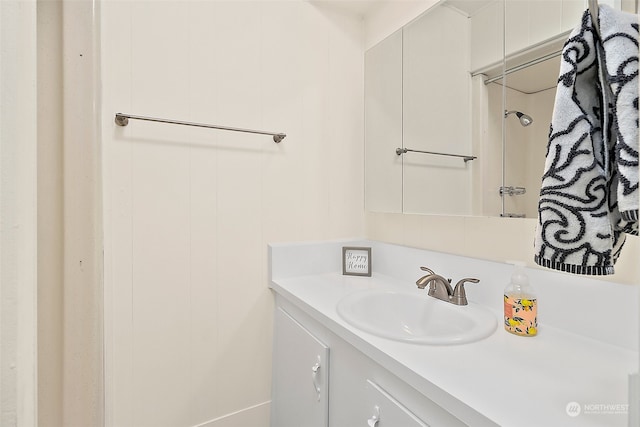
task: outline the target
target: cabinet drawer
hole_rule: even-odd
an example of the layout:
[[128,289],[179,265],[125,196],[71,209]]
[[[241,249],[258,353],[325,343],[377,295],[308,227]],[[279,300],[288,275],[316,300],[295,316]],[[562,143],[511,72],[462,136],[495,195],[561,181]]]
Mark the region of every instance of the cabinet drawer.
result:
[[364,419],[362,425],[372,427],[428,427],[428,425],[421,420],[404,406],[397,400],[379,386],[370,380],[367,380],[366,391],[366,396],[369,412],[368,417],[365,424]]

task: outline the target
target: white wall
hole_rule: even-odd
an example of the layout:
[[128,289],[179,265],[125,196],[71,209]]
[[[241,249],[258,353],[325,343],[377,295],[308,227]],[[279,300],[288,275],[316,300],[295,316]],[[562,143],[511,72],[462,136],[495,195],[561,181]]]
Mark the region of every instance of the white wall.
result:
[[483,119],[481,134],[474,133],[473,137],[481,147],[477,152],[481,160],[477,162],[479,170],[481,166],[481,183],[480,188],[476,187],[479,194],[481,208],[474,211],[475,215],[498,216],[502,211],[502,200],[498,190],[502,184],[502,150],[503,114],[502,87],[499,81],[485,86],[483,81],[484,77],[480,74],[476,79],[477,94],[478,98],[473,101],[478,104],[479,109],[473,113],[475,117],[482,113],[481,119]]
[[96,0],[63,1],[63,49],[62,56],[64,73],[63,84],[63,118],[64,146],[63,152],[64,234],[63,390],[64,396],[63,409],[65,426],[102,426],[104,401],[103,361],[103,284],[102,279],[103,261],[100,149],[99,98],[100,80],[99,75],[100,53],[98,44],[100,3]]
[[[106,387],[108,426],[242,425],[267,426],[270,395],[272,295],[267,287],[267,242],[332,238],[363,235],[363,31],[361,19],[344,17],[304,1],[188,1],[147,2],[107,1],[102,4],[102,133],[104,156]],[[277,146],[270,137],[133,121],[125,129],[113,125],[115,112],[285,132],[288,136]]]
[[36,215],[37,197],[37,56],[37,23],[35,2],[19,1],[1,1],[0,6],[0,284],[0,426],[32,427],[37,425],[37,333],[37,302],[37,219]]
[[526,127],[522,126],[515,114],[507,117],[505,123],[506,170],[505,185],[509,186],[526,187],[526,195],[505,196],[505,211],[512,213],[525,213],[527,218],[537,218],[537,212],[541,179],[544,169],[544,164],[555,95],[555,87],[529,94],[507,88],[507,109],[521,111],[533,117],[533,123]]
[[[506,42],[505,49],[508,55],[549,39],[565,31],[569,31],[580,24],[582,13],[588,6],[586,0],[535,0],[521,1],[507,0],[505,9],[506,29]],[[599,0],[599,4],[612,3],[606,0]]]
[[38,286],[38,423],[44,426],[64,426],[63,396],[64,330],[63,326],[64,312],[64,199],[63,120],[64,115],[63,96],[63,3],[58,1],[37,1],[38,71]]
[[533,94],[529,95],[527,110],[531,116],[536,118],[532,124],[528,126],[531,130],[526,148],[526,158],[532,160],[525,163],[525,186],[529,194],[533,194],[535,197],[527,197],[525,203],[525,211],[528,217],[537,218],[537,205],[539,197],[539,189],[541,185],[541,178],[544,171],[544,160],[548,143],[549,127],[551,122],[552,110],[548,106],[553,104],[556,92],[555,87]]

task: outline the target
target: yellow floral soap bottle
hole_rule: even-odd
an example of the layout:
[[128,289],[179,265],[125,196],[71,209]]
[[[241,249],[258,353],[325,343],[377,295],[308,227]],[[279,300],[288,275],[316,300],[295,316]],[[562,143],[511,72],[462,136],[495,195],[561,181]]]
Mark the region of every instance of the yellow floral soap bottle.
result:
[[524,263],[520,262],[509,262],[515,265],[514,271],[511,277],[511,283],[505,288],[504,295],[504,320],[505,330],[513,334],[523,336],[533,336],[537,335],[537,299],[534,292],[524,271]]

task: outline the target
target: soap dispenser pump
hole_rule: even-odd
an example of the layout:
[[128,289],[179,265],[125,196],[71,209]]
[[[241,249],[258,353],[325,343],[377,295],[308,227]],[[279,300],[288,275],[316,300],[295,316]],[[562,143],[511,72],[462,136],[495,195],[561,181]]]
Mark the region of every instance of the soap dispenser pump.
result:
[[508,262],[514,265],[514,268],[509,285],[505,288],[504,295],[504,320],[505,330],[513,334],[521,336],[533,336],[537,335],[538,326],[537,323],[537,299],[534,290],[529,283],[529,280],[524,270],[525,263],[521,262]]

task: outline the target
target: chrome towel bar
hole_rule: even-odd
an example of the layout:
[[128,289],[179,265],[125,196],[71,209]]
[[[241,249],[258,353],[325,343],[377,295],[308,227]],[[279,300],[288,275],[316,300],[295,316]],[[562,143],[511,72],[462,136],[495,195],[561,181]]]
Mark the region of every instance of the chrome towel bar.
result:
[[238,128],[214,125],[205,124],[174,120],[131,115],[122,113],[115,113],[115,123],[120,126],[127,126],[129,122],[129,119],[164,123],[207,128],[240,132],[259,134],[269,135],[273,136],[274,143],[280,143],[286,136],[284,133],[272,132],[247,129]]
[[462,155],[443,153],[417,150],[404,148],[397,148],[395,153],[399,156],[408,152],[412,152],[428,154],[435,155],[443,156],[458,157],[463,159],[465,163],[469,161],[477,159],[477,157],[475,156]]

